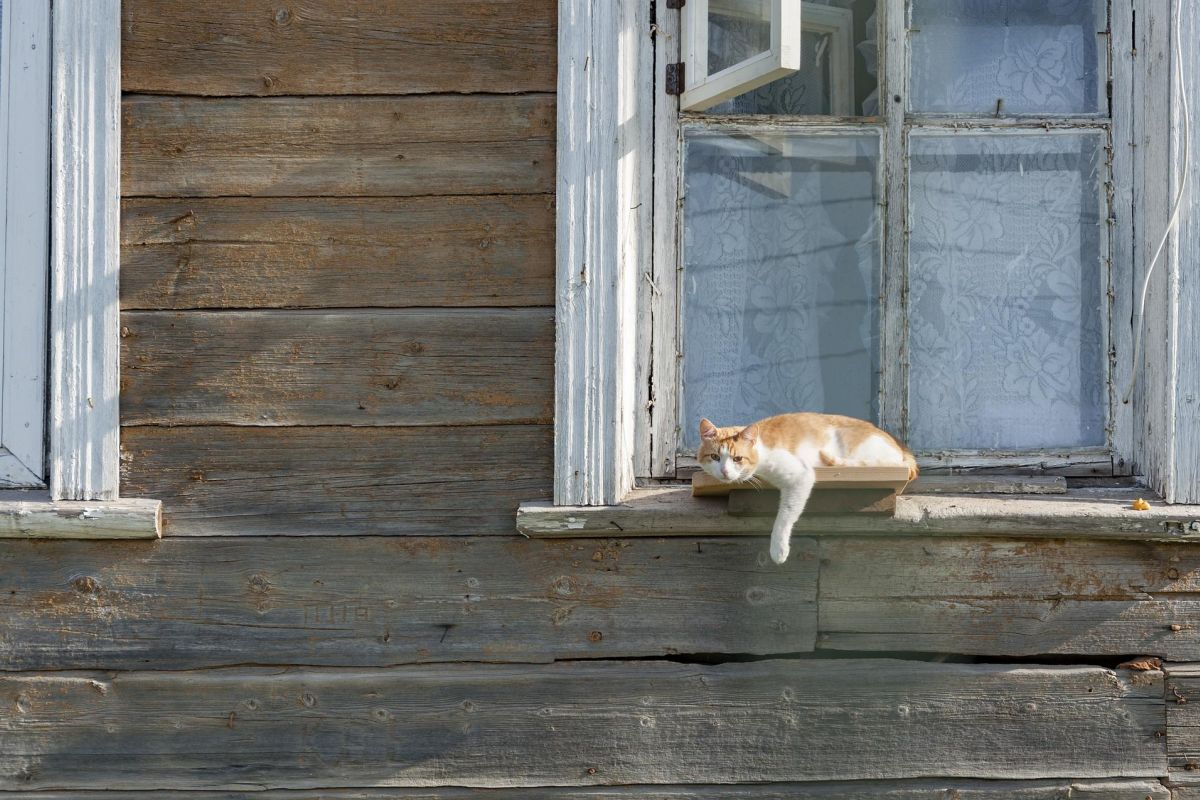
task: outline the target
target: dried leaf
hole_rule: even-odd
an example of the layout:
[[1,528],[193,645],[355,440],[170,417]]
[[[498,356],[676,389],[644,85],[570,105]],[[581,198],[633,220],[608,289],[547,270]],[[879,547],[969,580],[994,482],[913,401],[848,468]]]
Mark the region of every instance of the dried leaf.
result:
[[1131,503],[1131,507],[1133,510],[1140,511],[1147,511],[1151,509],[1150,504],[1144,499],[1139,497]]
[[1154,657],[1142,657],[1125,662],[1118,665],[1118,669],[1126,669],[1136,671],[1156,671],[1161,669],[1162,663],[1161,659]]

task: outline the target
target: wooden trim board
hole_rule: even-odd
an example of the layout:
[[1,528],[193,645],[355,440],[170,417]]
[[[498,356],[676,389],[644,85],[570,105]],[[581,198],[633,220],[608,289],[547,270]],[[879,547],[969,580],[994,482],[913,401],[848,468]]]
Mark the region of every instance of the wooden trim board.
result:
[[[831,489],[889,489],[897,493],[902,492],[909,482],[908,467],[816,467],[816,490]],[[722,482],[702,471],[694,474],[692,480],[692,495],[697,497],[726,496],[735,491],[756,489],[751,485]],[[761,489],[775,490],[770,484],[764,483]]]

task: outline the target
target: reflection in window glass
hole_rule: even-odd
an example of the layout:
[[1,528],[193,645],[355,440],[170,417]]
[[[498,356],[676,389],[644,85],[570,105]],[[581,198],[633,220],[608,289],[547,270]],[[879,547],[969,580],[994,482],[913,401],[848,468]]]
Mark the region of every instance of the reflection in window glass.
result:
[[770,50],[771,40],[770,32],[771,4],[765,0],[710,0],[708,24],[708,73],[712,75]]
[[1039,134],[1012,135],[917,134],[911,138],[909,280],[909,445],[918,449],[1019,449],[1100,445],[1105,444],[1105,361],[1103,341],[1105,215],[1103,207],[1103,133]]
[[1049,115],[1094,113],[1101,110],[1106,79],[1101,63],[1105,45],[1101,32],[1107,29],[1107,0],[913,0],[911,24],[911,104],[914,111],[935,113],[1014,114],[1040,114]]
[[880,270],[880,227],[877,182],[879,139],[873,132],[839,135],[791,133],[728,134],[693,131],[686,140],[682,298],[683,385],[681,431],[685,448],[694,451],[698,443],[697,421],[707,415],[719,424],[745,423],[777,413],[802,410],[842,413],[869,419],[876,418],[878,327],[876,308]]
[[[802,67],[798,72],[779,79],[709,109],[710,114],[749,114],[871,116],[879,114],[877,92],[877,26],[875,14],[876,0],[823,0],[803,3],[801,16],[803,31],[801,50]],[[710,17],[710,65],[714,63],[714,43],[711,30],[728,24],[731,31],[739,28],[728,18]]]

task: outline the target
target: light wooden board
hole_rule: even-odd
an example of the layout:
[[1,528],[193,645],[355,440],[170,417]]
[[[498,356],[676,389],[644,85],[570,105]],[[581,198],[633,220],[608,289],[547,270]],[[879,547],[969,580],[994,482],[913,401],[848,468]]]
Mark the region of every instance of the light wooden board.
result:
[[1197,787],[1192,795],[1186,794],[1180,796],[1189,800],[1196,795],[1200,795],[1200,663],[1171,663],[1163,666],[1167,671],[1166,696],[1167,700],[1166,709],[1171,782],[1182,784],[1191,784]]
[[126,196],[380,196],[548,193],[554,188],[554,94],[530,94],[517,96],[307,97],[214,99],[127,95],[123,103],[122,193]]
[[[122,313],[122,424],[361,425],[549,424],[553,420],[554,318],[552,309],[428,309],[424,310],[151,312]],[[418,461],[425,457],[416,452],[405,454]]]
[[1062,654],[1100,656],[1148,654],[1177,659],[1200,659],[1200,603],[1195,596],[1200,584],[1200,554],[1193,545],[1065,540],[883,538],[822,540],[818,647],[851,651],[909,650],[1003,656]]
[[555,3],[551,0],[440,0],[434,4],[417,0],[376,0],[348,3],[343,0],[306,0],[283,5],[263,0],[220,0],[198,3],[181,0],[126,0],[123,5],[122,82],[126,92],[171,94],[232,95],[402,94],[428,92],[508,92],[553,91],[555,78]]
[[[1172,800],[1171,792],[1159,780],[1109,780],[974,781],[956,780],[873,781],[759,785],[586,787],[499,789],[371,789],[271,790],[253,793],[254,800],[1068,800]],[[6,800],[147,800],[144,793],[75,791],[68,793],[54,792],[6,793]],[[245,792],[190,792],[185,796],[194,800],[247,800]],[[1177,791],[1173,800],[1194,800],[1200,796],[1183,789]]]
[[752,782],[942,777],[1033,779],[1069,774],[1078,778],[1155,777],[1166,771],[1162,673],[1125,673],[1094,667],[959,665],[893,661],[797,660],[703,666],[662,662],[575,662],[544,666],[436,665],[379,670],[247,669],[156,672],[6,674],[0,678],[0,697],[8,719],[0,731],[0,788],[27,791],[40,788],[183,789],[319,788],[351,782],[374,786],[513,786]]
[[[891,489],[832,489],[824,488],[811,493],[805,508],[805,515],[861,513],[890,515],[894,512],[897,494]],[[732,516],[776,516],[781,496],[778,491],[753,489],[739,489],[731,492],[728,497],[728,513]]]
[[75,669],[178,669],[255,663],[269,665],[387,666],[405,663],[463,661],[546,663],[555,659],[669,656],[677,654],[773,654],[812,651],[816,625],[817,545],[811,540],[795,540],[790,561],[781,569],[766,559],[766,544],[744,539],[608,539],[534,542],[506,537],[409,537],[196,539],[168,537],[156,547],[140,543],[6,543],[0,554],[0,670]]
[[121,298],[122,309],[465,306],[553,306],[554,245],[552,196],[517,196],[396,198],[392,199],[240,198],[168,200],[128,198],[122,203]]
[[48,493],[43,492],[38,500],[0,498],[0,539],[155,539],[161,536],[161,503],[153,500],[139,499],[121,499],[105,501],[50,501]]
[[[814,487],[826,489],[865,489],[882,488],[901,490],[909,483],[908,477],[909,471],[907,467],[817,467],[814,471],[816,475]],[[698,471],[691,477],[692,496],[725,496],[736,490],[753,488],[744,485],[721,481],[702,471]],[[771,489],[770,483],[764,482],[764,488]]]
[[494,426],[445,428],[245,427],[202,426],[180,427],[133,426],[122,429],[122,494],[164,500],[164,535],[250,535],[257,533],[296,535],[513,533],[513,513],[519,502],[531,497],[549,497],[551,481],[551,431],[549,426]]
[[[1065,495],[991,497],[960,495],[899,495],[894,516],[862,515],[802,515],[793,530],[803,535],[898,535],[977,536],[998,535],[1040,538],[1126,539],[1180,541],[1200,540],[1200,506],[1169,506],[1154,500],[1149,511],[1131,511],[1130,503],[1145,491],[1122,489],[1076,489]],[[522,504],[517,516],[517,529],[530,537],[604,536],[616,524],[628,535],[764,535],[770,532],[771,519],[763,517],[737,517],[729,514],[721,498],[692,498],[688,485],[634,490],[621,504],[606,507],[556,506],[541,501]]]

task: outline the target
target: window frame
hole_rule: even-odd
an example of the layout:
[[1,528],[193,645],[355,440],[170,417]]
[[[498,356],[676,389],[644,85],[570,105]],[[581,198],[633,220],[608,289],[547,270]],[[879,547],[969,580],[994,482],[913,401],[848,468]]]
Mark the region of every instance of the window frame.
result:
[[[677,355],[661,347],[653,354],[642,345],[662,338],[674,319],[653,310],[674,305],[674,280],[666,280],[677,261],[675,231],[652,224],[650,208],[679,201],[662,187],[678,185],[678,163],[666,157],[678,147],[668,136],[654,134],[677,121],[677,102],[665,94],[665,66],[678,58],[679,15],[665,10],[666,0],[618,4],[616,14],[595,15],[590,0],[559,0],[556,285],[556,366],[554,504],[560,506],[614,506],[622,503],[663,443],[654,439],[664,404],[673,402],[674,386],[652,378],[672,369]],[[1186,170],[1200,186],[1200,158],[1179,166],[1183,81],[1193,97],[1200,95],[1200,39],[1174,29],[1177,13],[1186,33],[1200,31],[1200,8],[1174,0],[1133,0],[1111,4],[1111,28],[1137,33],[1132,47],[1111,48],[1115,185],[1109,189],[1116,224],[1133,219],[1133,238],[1118,236],[1111,256],[1128,265],[1139,288],[1170,215],[1171,198]],[[1200,441],[1200,414],[1177,412],[1193,408],[1200,365],[1192,308],[1200,306],[1200,275],[1188,268],[1200,257],[1200,192],[1192,192],[1160,266],[1150,281],[1144,319],[1144,360],[1135,366],[1126,359],[1118,360],[1114,383],[1124,392],[1132,386],[1132,427],[1113,433],[1117,451],[1135,453],[1131,470],[1170,503],[1200,503],[1200,478],[1194,449]],[[666,524],[675,514],[656,493],[635,516],[650,525]],[[1133,297],[1118,293],[1113,312],[1121,337],[1133,338]],[[886,103],[905,96],[902,73],[882,82],[880,95]],[[893,18],[880,45],[892,53],[904,37],[904,26]],[[564,524],[569,531],[587,531],[589,517],[567,515]],[[1200,126],[1192,126],[1192,153],[1200,152]],[[889,201],[888,215],[901,214],[898,204]],[[1037,467],[1054,471],[1049,458]]]
[[26,0],[9,0],[0,7],[0,100],[0,208],[0,339],[3,343],[0,376],[0,488],[46,488],[46,377],[48,324],[50,158],[49,153],[51,35],[51,14],[48,4]]
[[[1114,215],[1114,188],[1132,185],[1132,154],[1112,144],[1128,134],[1130,121],[1120,101],[1132,91],[1117,53],[1133,51],[1131,10],[1112,3],[1107,31],[1099,32],[1109,43],[1098,80],[1108,82],[1111,114],[988,117],[964,114],[916,114],[909,109],[909,18],[912,0],[879,0],[877,8],[880,53],[879,96],[890,112],[881,117],[717,116],[680,111],[663,86],[656,87],[654,262],[651,267],[653,290],[642,300],[642,309],[655,323],[639,345],[639,408],[650,409],[638,426],[638,440],[652,443],[648,455],[638,454],[637,478],[653,481],[687,478],[696,468],[695,460],[678,447],[683,420],[679,420],[682,355],[680,324],[682,297],[678,285],[682,272],[683,134],[688,127],[778,127],[877,131],[882,140],[883,256],[880,280],[880,373],[877,423],[905,438],[907,431],[907,389],[908,139],[913,130],[1076,131],[1100,130],[1106,133],[1109,173],[1104,181],[1109,231],[1103,246],[1104,287],[1109,299],[1103,324],[1108,354],[1106,440],[1104,447],[1015,450],[949,450],[917,452],[920,464],[928,471],[973,471],[1001,473],[1116,476],[1132,474],[1133,408],[1120,402],[1119,391],[1131,373],[1132,333],[1118,322],[1131,314],[1133,283],[1133,230],[1131,214]],[[670,32],[673,12],[658,13],[657,63],[674,63],[680,50]],[[673,111],[659,114],[659,106]]]

